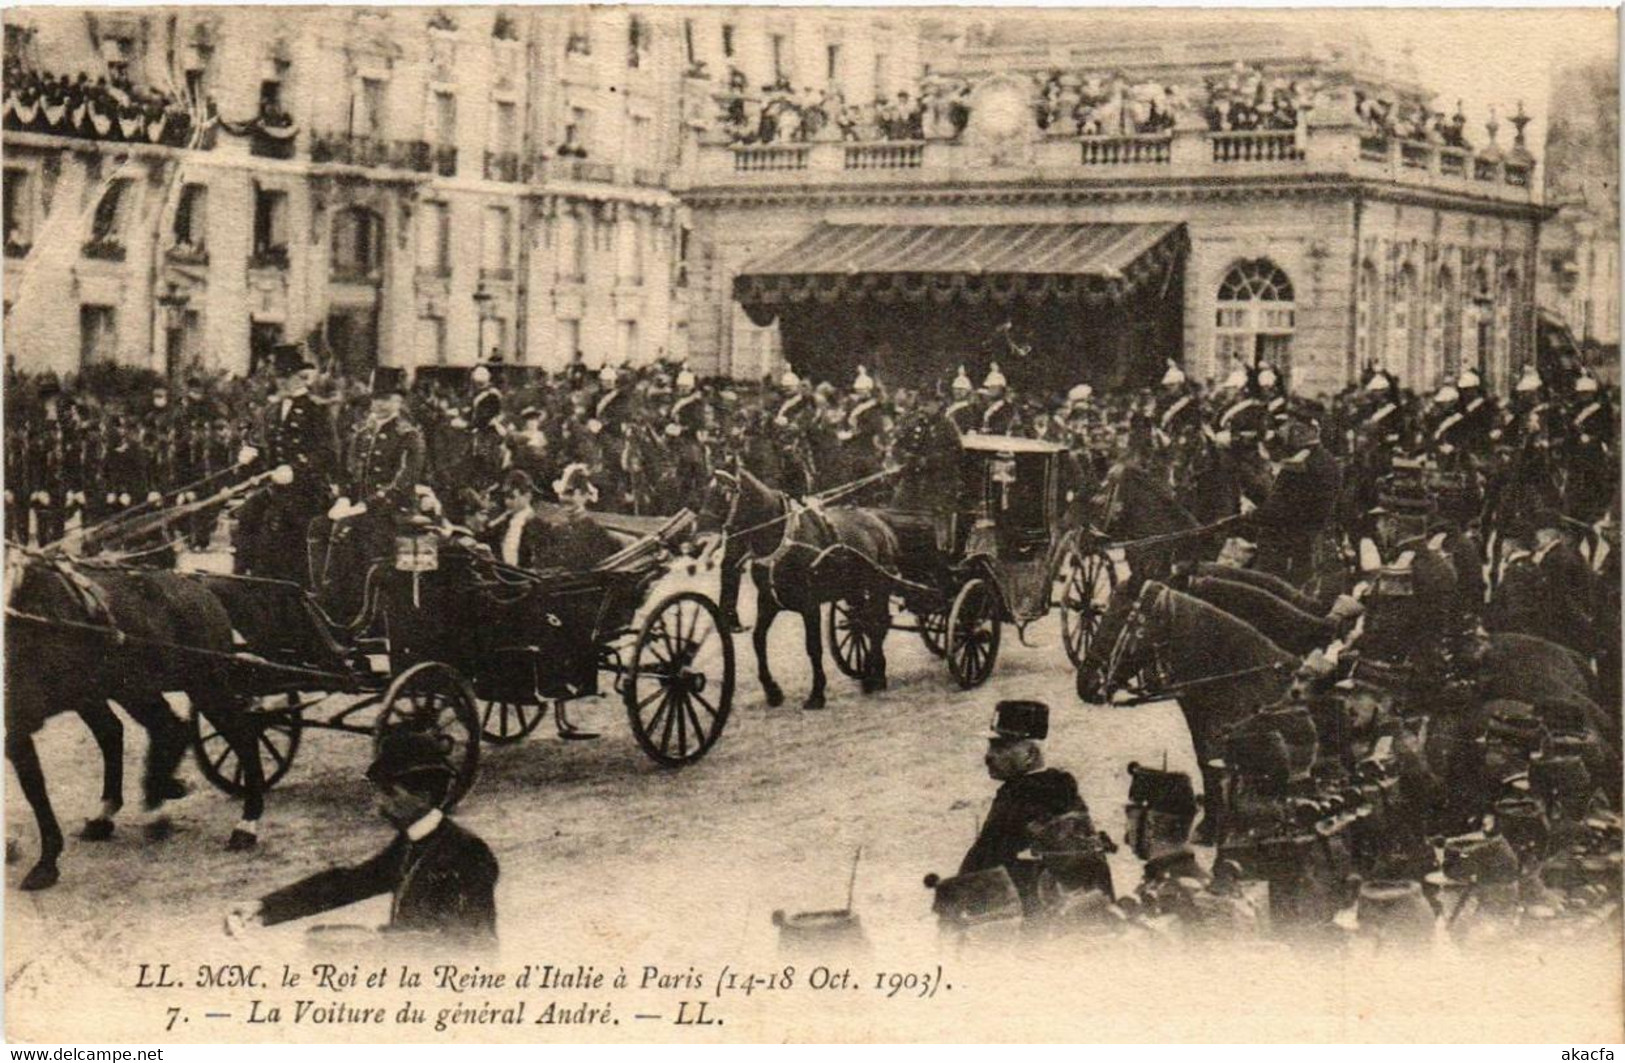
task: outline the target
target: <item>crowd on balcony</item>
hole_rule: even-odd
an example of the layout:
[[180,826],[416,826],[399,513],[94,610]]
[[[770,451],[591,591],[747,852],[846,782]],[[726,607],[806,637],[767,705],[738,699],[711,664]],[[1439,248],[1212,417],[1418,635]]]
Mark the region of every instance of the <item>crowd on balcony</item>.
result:
[[1238,62],[1227,76],[1209,79],[1207,83],[1208,104],[1206,114],[1208,128],[1215,132],[1274,130],[1291,130],[1297,128],[1312,108],[1317,86],[1311,82],[1275,76],[1267,78],[1260,69]]
[[1420,142],[1467,150],[1472,147],[1465,135],[1466,119],[1459,100],[1454,114],[1449,116],[1422,106],[1402,107],[1390,101],[1355,91],[1356,112],[1368,134],[1407,141]]
[[1038,126],[1048,133],[1087,136],[1116,135],[1153,135],[1173,130],[1178,112],[1186,108],[1184,101],[1177,88],[1154,82],[1133,82],[1122,73],[1081,75],[1057,70],[1051,71],[1040,87],[1036,110]]
[[772,85],[763,86],[759,97],[751,98],[743,73],[732,70],[721,121],[731,143],[763,145],[820,142],[853,142],[951,140],[960,136],[968,120],[970,86],[961,81],[926,75],[913,93],[901,90],[892,97],[879,96],[871,103],[849,103],[838,88],[795,90],[787,77],[780,76]]
[[31,70],[15,57],[6,58],[3,71],[3,123],[5,130],[51,134],[92,140],[185,146],[192,132],[192,118],[186,103],[158,90],[137,87],[120,74],[95,77],[80,71],[76,76]]

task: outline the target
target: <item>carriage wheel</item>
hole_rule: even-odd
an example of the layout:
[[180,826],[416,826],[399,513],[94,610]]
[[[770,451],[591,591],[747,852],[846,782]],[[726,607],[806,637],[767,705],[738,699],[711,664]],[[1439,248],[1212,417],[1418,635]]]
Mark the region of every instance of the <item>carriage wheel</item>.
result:
[[873,652],[873,638],[861,625],[850,605],[843,599],[835,599],[831,603],[826,622],[826,640],[838,669],[849,678],[860,679],[866,677]]
[[718,606],[708,596],[695,592],[682,592],[666,597],[651,611],[640,629],[626,673],[624,699],[634,737],[647,755],[660,764],[674,767],[692,763],[703,757],[722,734],[731,711],[735,675],[733,639],[726,633]]
[[946,640],[947,616],[943,610],[926,610],[915,613],[918,623],[918,627],[921,640],[930,653],[940,658],[946,654]]
[[1084,553],[1075,545],[1071,545],[1061,559],[1063,586],[1060,602],[1061,620],[1064,645],[1067,656],[1075,668],[1082,666],[1117,582],[1115,566],[1109,556],[1097,549]]
[[[245,793],[241,763],[232,747],[211,722],[194,708],[191,713],[194,755],[205,778],[218,789],[234,797],[242,797]],[[296,715],[268,715],[264,721],[258,721],[257,739],[262,773],[267,791],[286,775],[298,751],[302,732],[302,722]]]
[[394,678],[386,690],[374,728],[375,751],[385,734],[399,728],[425,733],[435,738],[455,774],[441,808],[451,810],[471,789],[478,771],[481,725],[473,693],[467,682],[454,668],[441,662],[427,661],[414,665]]
[[505,745],[515,743],[533,732],[547,713],[543,705],[535,703],[522,703],[506,700],[480,701],[481,711],[481,738],[494,745]]
[[961,688],[970,689],[982,684],[990,675],[997,657],[1001,634],[1000,608],[997,594],[989,583],[981,579],[971,579],[959,591],[948,614],[946,655],[950,672]]

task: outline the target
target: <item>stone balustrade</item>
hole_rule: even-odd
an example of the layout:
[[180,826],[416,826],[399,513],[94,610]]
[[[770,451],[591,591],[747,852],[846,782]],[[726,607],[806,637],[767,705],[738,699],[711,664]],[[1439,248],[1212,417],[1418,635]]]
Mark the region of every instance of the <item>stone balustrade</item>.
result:
[[988,149],[958,141],[825,141],[763,145],[703,144],[689,182],[694,189],[853,182],[931,183],[965,178],[1075,181],[1139,176],[1183,179],[1261,177],[1285,174],[1343,175],[1520,202],[1533,201],[1533,160],[1522,152],[1477,154],[1467,149],[1403,140],[1353,127],[1322,127],[1305,129],[1226,132],[1179,130],[1164,134],[1036,137],[1029,145],[1005,148],[997,164],[990,162]]

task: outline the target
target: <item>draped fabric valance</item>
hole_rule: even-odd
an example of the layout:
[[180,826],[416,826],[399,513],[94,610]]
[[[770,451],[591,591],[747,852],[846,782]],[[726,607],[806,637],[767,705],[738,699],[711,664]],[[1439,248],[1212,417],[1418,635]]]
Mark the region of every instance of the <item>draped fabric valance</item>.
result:
[[734,280],[734,294],[752,320],[765,326],[786,304],[855,302],[982,305],[1042,304],[1051,301],[1094,303],[1120,299],[1145,283],[1162,283],[1184,254],[1187,241],[1183,224],[1171,223],[1137,224],[922,225],[822,225],[797,243],[749,263]]

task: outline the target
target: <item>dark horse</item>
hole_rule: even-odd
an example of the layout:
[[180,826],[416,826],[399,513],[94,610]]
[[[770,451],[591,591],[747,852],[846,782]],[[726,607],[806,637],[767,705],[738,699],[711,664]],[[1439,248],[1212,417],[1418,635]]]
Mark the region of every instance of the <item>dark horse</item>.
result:
[[[200,584],[172,572],[75,565],[6,548],[6,753],[39,824],[41,857],[21,882],[24,890],[44,889],[56,883],[63,836],[48,796],[34,737],[52,715],[77,712],[92,732],[104,759],[104,783],[101,814],[87,822],[82,838],[104,841],[113,834],[112,818],[122,805],[122,727],[107,705],[114,700],[150,733],[150,743],[143,783],[145,808],[152,811],[183,792],[173,776],[190,738],[188,730],[171,712],[163,694],[184,691],[194,708],[226,739],[245,771],[243,821],[232,832],[226,847],[240,851],[256,844],[255,825],[263,812],[263,782],[257,735],[232,690],[227,666],[233,650],[232,626],[219,600]],[[149,824],[149,834],[162,836],[162,820]]]
[[[1112,690],[1124,676],[1150,674],[1148,698],[1164,693],[1176,700],[1185,719],[1208,798],[1215,801],[1221,790],[1221,772],[1212,762],[1221,755],[1221,739],[1227,729],[1280,700],[1289,687],[1298,658],[1279,647],[1249,625],[1215,607],[1154,580],[1145,581],[1128,618],[1117,635],[1105,673],[1106,689]],[[1211,842],[1213,821],[1205,814],[1197,838]]]
[[866,693],[886,689],[886,667],[882,641],[889,627],[890,587],[886,574],[896,571],[897,541],[892,529],[873,513],[856,507],[806,505],[773,488],[736,463],[733,469],[713,471],[700,516],[702,529],[721,529],[726,538],[723,598],[728,601],[730,572],[737,595],[739,567],[748,562],[757,592],[756,621],[752,632],[759,677],[769,706],[783,703],[783,694],[770,672],[766,642],[773,620],[782,610],[799,613],[804,624],[806,650],[814,681],[803,708],[816,709],[825,707],[821,606],[840,599],[850,605],[859,633],[871,648],[864,663],[863,689]]

